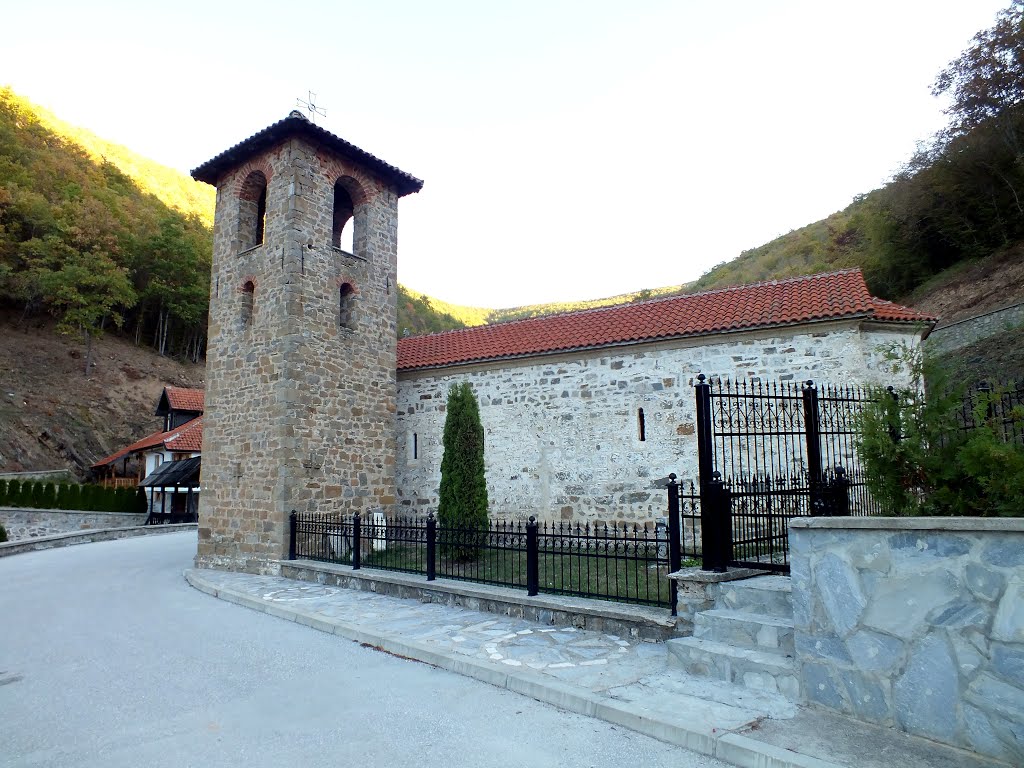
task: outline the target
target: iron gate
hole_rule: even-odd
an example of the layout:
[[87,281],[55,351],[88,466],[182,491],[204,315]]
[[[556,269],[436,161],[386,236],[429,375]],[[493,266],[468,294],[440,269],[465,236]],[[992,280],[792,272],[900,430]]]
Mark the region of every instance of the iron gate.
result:
[[702,530],[703,567],[707,570],[723,570],[730,564],[788,573],[788,522],[795,517],[818,515],[873,515],[880,511],[866,487],[856,450],[857,416],[872,398],[869,392],[859,387],[816,386],[811,380],[803,383],[775,382],[769,384],[708,380],[702,373],[695,384]]

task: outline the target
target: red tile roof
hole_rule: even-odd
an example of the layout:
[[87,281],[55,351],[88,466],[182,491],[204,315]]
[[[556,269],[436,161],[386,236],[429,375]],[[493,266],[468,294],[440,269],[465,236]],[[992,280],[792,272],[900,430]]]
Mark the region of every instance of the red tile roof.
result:
[[160,431],[155,432],[124,448],[117,452],[94,463],[91,467],[96,468],[108,465],[130,454],[139,452],[162,445],[165,449],[175,452],[200,452],[202,448],[202,415],[172,430],[166,432]]
[[398,370],[410,370],[601,347],[828,320],[862,318],[891,322],[933,323],[935,318],[871,296],[859,268],[735,287],[642,302],[400,339],[398,345]]
[[167,386],[163,389],[167,397],[169,407],[174,410],[191,411],[200,413],[204,411],[204,390],[171,386]]
[[200,416],[173,430],[164,441],[164,448],[176,452],[198,452],[202,450],[203,423],[203,417]]

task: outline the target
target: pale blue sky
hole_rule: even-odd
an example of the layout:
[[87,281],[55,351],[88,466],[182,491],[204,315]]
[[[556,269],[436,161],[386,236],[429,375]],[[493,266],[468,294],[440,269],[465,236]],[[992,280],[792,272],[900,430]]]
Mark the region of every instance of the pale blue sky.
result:
[[993,19],[1006,0],[784,0],[587,2],[387,2],[232,2],[184,0],[171,3],[56,0],[4,9],[5,44],[0,50],[0,82],[73,122],[184,172],[284,116],[312,89],[328,114],[318,124],[426,181],[423,191],[400,202],[399,280],[415,290],[459,303],[496,307],[545,301],[590,298],[693,280],[715,264],[846,206],[855,195],[879,186],[927,135],[943,124],[942,105],[928,93],[935,74]]

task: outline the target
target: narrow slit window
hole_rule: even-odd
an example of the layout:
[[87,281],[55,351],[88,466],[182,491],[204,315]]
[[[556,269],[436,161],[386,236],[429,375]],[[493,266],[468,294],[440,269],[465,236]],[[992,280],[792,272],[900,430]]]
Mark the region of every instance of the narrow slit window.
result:
[[640,441],[646,441],[646,431],[645,416],[643,408],[639,408],[638,411],[637,425],[638,423],[638,437]]
[[418,433],[413,433],[412,449],[413,459],[418,459]]
[[254,297],[255,287],[253,281],[249,280],[243,285],[242,291],[241,321],[243,326],[247,326],[251,324],[254,310]]
[[339,295],[339,323],[340,327],[345,329],[354,330],[354,287],[349,283],[345,283],[340,286]]

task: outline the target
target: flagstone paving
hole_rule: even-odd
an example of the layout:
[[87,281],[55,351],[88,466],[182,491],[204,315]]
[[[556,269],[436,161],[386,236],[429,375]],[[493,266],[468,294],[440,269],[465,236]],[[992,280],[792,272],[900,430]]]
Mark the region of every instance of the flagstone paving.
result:
[[806,709],[780,696],[688,674],[668,666],[665,644],[570,627],[553,627],[530,620],[480,612],[461,607],[388,596],[373,592],[273,577],[194,569],[184,572],[190,584],[215,596],[391,652],[465,674],[561,707],[586,714],[743,765],[779,768],[836,768],[843,765],[870,768],[978,768],[996,765],[986,760],[882,728]]

